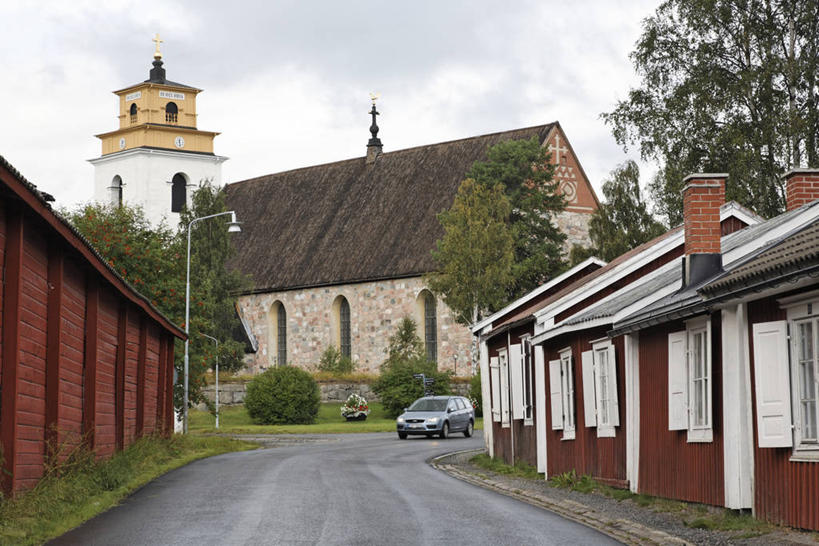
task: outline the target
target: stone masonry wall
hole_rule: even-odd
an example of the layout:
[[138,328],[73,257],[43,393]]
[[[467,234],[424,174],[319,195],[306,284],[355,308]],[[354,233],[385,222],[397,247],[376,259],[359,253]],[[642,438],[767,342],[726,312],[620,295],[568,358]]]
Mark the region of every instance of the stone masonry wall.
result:
[[[381,399],[373,392],[370,385],[366,383],[319,383],[321,394],[321,402],[344,402],[353,393],[361,395],[369,402],[377,402]],[[246,382],[220,384],[220,405],[235,405],[243,403],[246,391]],[[452,393],[467,397],[470,383],[451,383]],[[204,396],[215,403],[215,385],[209,384],[202,391]]]
[[[425,286],[421,277],[407,278],[241,296],[239,302],[241,310],[259,344],[259,352],[247,356],[245,361],[248,372],[257,373],[276,364],[275,359],[271,312],[274,303],[278,301],[284,305],[287,316],[287,363],[306,369],[314,369],[323,351],[332,343],[332,309],[335,298],[342,294],[350,304],[352,355],[359,371],[376,372],[386,357],[388,341],[403,316],[411,316],[416,322],[423,340],[423,324],[418,298]],[[440,370],[453,370],[458,375],[470,375],[470,350],[471,336],[468,328],[455,322],[451,312],[439,298],[437,302],[437,340],[438,366]]]
[[561,231],[568,236],[564,244],[564,250],[567,255],[575,244],[587,247],[591,244],[589,234],[589,222],[592,214],[565,210],[556,215],[555,224]]

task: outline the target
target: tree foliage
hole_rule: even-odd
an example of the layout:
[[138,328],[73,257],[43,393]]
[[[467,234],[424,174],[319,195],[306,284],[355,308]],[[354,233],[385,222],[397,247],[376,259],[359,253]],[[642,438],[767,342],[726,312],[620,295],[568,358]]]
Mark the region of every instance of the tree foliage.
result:
[[650,186],[659,208],[672,226],[682,221],[681,179],[692,172],[729,172],[727,196],[769,217],[784,209],[783,187],[779,176],[789,168],[819,164],[819,90],[816,71],[819,67],[819,0],[667,0],[643,24],[643,32],[630,57],[643,82],[612,110],[602,115],[620,145],[638,144],[643,158],[661,161],[661,169]]
[[511,207],[502,184],[490,185],[480,184],[471,179],[466,179],[461,185],[450,210],[442,212],[438,217],[445,232],[433,253],[439,269],[428,277],[428,283],[432,291],[441,294],[446,305],[455,312],[457,321],[467,325],[473,323],[481,316],[498,308],[506,301],[509,287],[513,282],[513,238],[509,223]]
[[[155,307],[180,327],[184,329],[187,224],[192,218],[225,211],[224,192],[205,180],[193,194],[191,210],[184,209],[176,233],[163,223],[155,226],[148,221],[142,209],[137,207],[89,204],[72,211],[63,211],[66,217],[116,271],[139,292],[148,298]],[[203,372],[215,364],[216,351],[214,343],[198,334],[205,333],[218,339],[220,367],[230,370],[240,368],[244,347],[233,339],[233,330],[236,320],[232,293],[244,286],[243,277],[226,269],[225,264],[232,251],[224,223],[218,218],[198,223],[194,228],[191,247],[191,316],[189,397],[192,402],[200,401],[200,390],[204,383]],[[183,345],[177,342],[175,365],[181,379],[183,366]],[[182,381],[178,382],[175,392],[176,407],[181,407]]]
[[405,317],[399,324],[394,334],[390,337],[387,358],[381,366],[380,376],[372,385],[373,390],[379,395],[386,414],[391,417],[396,417],[414,401],[424,395],[424,385],[413,375],[423,373],[428,378],[435,379],[431,390],[436,394],[449,394],[451,373],[438,371],[435,363],[427,360],[423,344],[417,334],[417,326],[412,319]]
[[553,223],[554,216],[565,208],[565,200],[553,178],[554,167],[550,162],[547,150],[534,137],[527,140],[513,140],[501,142],[487,150],[487,161],[475,162],[466,176],[481,185],[491,188],[501,184],[512,206],[508,221],[514,242],[513,281],[508,289],[507,300],[514,299],[530,291],[551,278],[565,267],[562,252],[562,246],[566,237]]
[[592,255],[608,261],[664,233],[667,228],[653,218],[641,196],[639,184],[639,167],[634,161],[628,161],[613,170],[603,185],[605,201],[592,215],[589,225],[589,231],[592,247],[585,249],[576,247],[572,249],[571,261],[575,264]]

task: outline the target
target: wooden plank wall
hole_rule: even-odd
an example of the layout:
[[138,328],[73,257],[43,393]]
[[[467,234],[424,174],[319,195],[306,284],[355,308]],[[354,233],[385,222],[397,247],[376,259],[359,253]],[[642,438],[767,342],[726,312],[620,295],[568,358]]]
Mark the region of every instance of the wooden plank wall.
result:
[[709,443],[688,443],[686,430],[668,431],[668,333],[685,330],[685,324],[681,322],[670,323],[640,331],[639,355],[640,409],[640,462],[638,486],[639,492],[669,498],[714,505],[724,505],[724,473],[722,415],[721,325],[720,314],[712,314],[712,361],[713,441]]
[[[819,530],[819,462],[795,462],[789,461],[794,451],[790,448],[758,448],[758,438],[755,389],[751,388],[754,440],[754,504],[756,516],[764,520],[806,529]],[[786,320],[786,312],[779,307],[774,297],[748,303],[749,330],[748,339],[753,340],[753,323]],[[752,385],[755,385],[755,365],[753,353],[753,342],[750,347]]]
[[562,440],[563,430],[552,430],[551,402],[546,402],[547,474],[551,476],[574,470],[579,475],[590,475],[600,481],[619,487],[627,487],[626,474],[625,366],[623,336],[613,339],[617,371],[617,387],[620,424],[613,438],[598,438],[596,428],[585,427],[585,413],[583,393],[585,388],[582,378],[582,352],[593,350],[590,341],[605,337],[605,327],[564,335],[548,341],[544,346],[544,354],[547,368],[545,376],[547,398],[551,391],[548,362],[560,359],[560,350],[571,347],[574,362],[573,371],[575,386],[575,414],[576,434],[574,440]]
[[170,433],[172,415],[173,335],[116,291],[37,216],[28,214],[18,203],[0,203],[0,271],[6,271],[0,294],[0,450],[2,490],[7,493],[35,486],[51,457],[61,460],[83,446],[93,449],[99,458],[110,456],[119,447],[127,446],[142,434]]

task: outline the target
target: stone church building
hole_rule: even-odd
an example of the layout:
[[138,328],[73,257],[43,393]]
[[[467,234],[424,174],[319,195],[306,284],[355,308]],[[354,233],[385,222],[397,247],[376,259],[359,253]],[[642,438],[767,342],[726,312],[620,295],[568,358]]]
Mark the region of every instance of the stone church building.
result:
[[238,306],[258,345],[258,352],[247,356],[247,367],[254,372],[285,363],[307,368],[316,366],[323,351],[332,344],[355,361],[360,371],[375,372],[386,357],[388,339],[404,316],[414,317],[428,354],[441,368],[462,375],[470,374],[470,330],[456,322],[452,312],[426,288],[423,276],[436,266],[430,253],[444,233],[435,215],[450,207],[465,174],[475,161],[484,160],[488,148],[504,140],[536,138],[552,152],[560,189],[567,197],[568,205],[556,222],[568,236],[567,248],[576,243],[588,244],[588,221],[599,202],[559,123],[542,125],[384,153],[373,122],[367,156],[263,176],[227,185],[227,203],[243,222],[243,234],[234,239],[237,251],[232,266],[250,276],[253,288],[238,297]]

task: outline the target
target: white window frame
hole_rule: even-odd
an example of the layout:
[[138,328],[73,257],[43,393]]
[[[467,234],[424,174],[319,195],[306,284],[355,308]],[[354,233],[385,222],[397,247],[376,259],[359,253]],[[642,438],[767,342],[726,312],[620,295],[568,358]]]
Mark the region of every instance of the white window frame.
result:
[[511,424],[509,388],[509,366],[507,349],[503,348],[498,351],[500,381],[501,419],[502,428],[509,428]]
[[[710,315],[691,320],[686,322],[686,335],[687,343],[686,356],[688,380],[688,442],[713,442],[713,383],[711,337],[711,326]],[[698,377],[695,374],[697,357],[702,357],[702,375]],[[702,337],[701,351],[699,355],[695,352],[697,335]],[[697,422],[698,414],[702,415],[702,422]],[[697,404],[697,391],[702,392]]]
[[562,440],[574,440],[576,436],[575,388],[575,382],[573,360],[571,348],[567,348],[560,351],[561,373],[561,400],[563,412],[563,435]]
[[[686,321],[686,330],[670,333],[668,337],[669,349],[668,365],[669,375],[669,430],[686,430],[688,443],[709,443],[713,441],[713,382],[711,336],[711,323],[710,316],[704,316]],[[697,357],[694,353],[695,340],[698,335],[703,335],[702,353],[703,362],[701,377],[695,377],[693,368]],[[673,360],[676,353],[672,350],[672,340],[684,341],[684,349],[679,361]],[[697,405],[701,405],[702,422],[696,424]],[[673,410],[679,407],[684,407],[684,418]],[[703,395],[697,400],[694,387],[701,389]],[[679,372],[684,375],[685,382],[682,376],[676,381],[677,376],[674,372],[680,365]]]
[[523,401],[524,421],[524,426],[532,426],[534,422],[534,380],[532,371],[533,367],[534,353],[534,347],[531,343],[531,335],[527,334],[521,337],[521,357],[523,388],[522,392],[524,393]]
[[490,386],[491,408],[492,422],[501,422],[500,380],[500,372],[499,357],[490,357]]
[[[616,429],[619,425],[619,404],[617,386],[616,356],[613,344],[610,339],[598,342],[592,344],[596,412],[597,420],[597,437],[616,437]],[[607,397],[604,402],[603,377],[607,379],[606,391]]]
[[819,374],[819,318],[819,299],[814,292],[779,301],[786,303],[782,306],[787,310],[787,320],[789,331],[789,360],[791,411],[793,430],[793,438],[792,461],[819,462],[819,429],[816,440],[805,441],[803,437],[804,431],[804,418],[801,405],[801,380],[799,356],[800,334],[800,324],[812,323],[813,335],[813,351],[814,395],[814,417],[819,423]]

